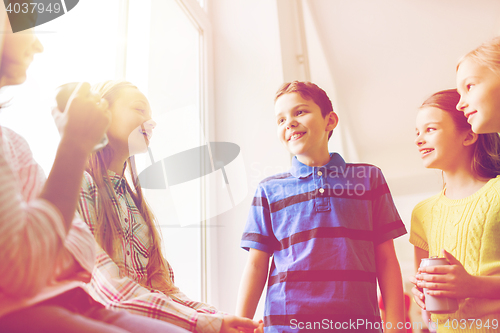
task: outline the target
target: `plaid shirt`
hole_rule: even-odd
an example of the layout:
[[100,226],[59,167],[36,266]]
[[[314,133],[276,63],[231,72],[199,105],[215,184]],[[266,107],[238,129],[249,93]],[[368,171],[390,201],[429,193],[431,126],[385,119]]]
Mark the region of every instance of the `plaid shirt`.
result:
[[[38,303],[54,297],[74,288],[86,288],[85,282],[89,282],[95,259],[95,242],[85,223],[75,216],[70,228],[67,232],[61,215],[57,208],[49,202],[38,197],[45,181],[44,173],[34,159],[27,143],[23,138],[11,130],[0,125],[0,316]],[[64,280],[57,277],[66,274],[73,265],[75,260],[80,264],[80,269]]]
[[[151,239],[149,230],[127,190],[125,178],[111,171],[108,171],[118,202],[111,200],[120,214],[123,237],[121,241],[120,251],[116,251],[112,259],[100,246],[98,250],[96,265],[90,285],[90,293],[94,298],[112,309],[124,309],[132,313],[163,320],[169,322],[193,332],[219,332],[222,322],[223,314],[208,304],[192,301],[177,288],[169,292],[162,292],[153,284],[152,289],[145,288],[147,277],[147,268]],[[85,172],[80,199],[80,211],[83,219],[89,226],[92,232],[95,233],[100,194],[95,183],[89,174]],[[171,280],[174,281],[173,271],[170,265],[166,262]]]

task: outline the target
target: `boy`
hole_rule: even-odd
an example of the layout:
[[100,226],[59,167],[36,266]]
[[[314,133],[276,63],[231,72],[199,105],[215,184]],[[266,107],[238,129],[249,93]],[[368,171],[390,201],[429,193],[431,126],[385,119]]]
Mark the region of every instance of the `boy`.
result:
[[346,164],[339,154],[328,152],[328,141],[338,122],[338,118],[326,93],[313,83],[296,81],[282,85],[276,94],[275,105],[278,138],[294,157],[289,172],[275,175],[263,180],[258,187],[240,245],[250,253],[240,286],[236,315],[252,318],[267,278],[270,256],[273,257],[269,276],[264,318],[265,332],[296,332],[300,330],[328,331],[337,329],[367,332],[383,332],[377,301],[376,281],[378,280],[387,311],[385,331],[396,332],[398,323],[404,323],[404,301],[401,275],[392,240],[406,233],[380,169],[366,164]]

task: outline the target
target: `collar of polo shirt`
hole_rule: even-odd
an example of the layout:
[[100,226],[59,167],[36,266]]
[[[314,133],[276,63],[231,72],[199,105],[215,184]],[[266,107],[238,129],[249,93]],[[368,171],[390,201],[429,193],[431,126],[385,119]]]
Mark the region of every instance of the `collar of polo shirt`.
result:
[[291,174],[296,178],[305,178],[320,170],[324,173],[329,170],[333,171],[338,172],[345,169],[346,164],[343,158],[337,153],[330,153],[330,161],[326,165],[319,167],[314,167],[308,166],[302,163],[298,160],[296,156],[293,157],[292,162],[292,166],[290,170]]

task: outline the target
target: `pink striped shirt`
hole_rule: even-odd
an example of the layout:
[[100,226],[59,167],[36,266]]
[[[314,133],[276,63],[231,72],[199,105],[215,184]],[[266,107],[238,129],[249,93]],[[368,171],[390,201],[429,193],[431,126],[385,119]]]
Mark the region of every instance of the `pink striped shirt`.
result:
[[[95,253],[95,242],[85,223],[75,216],[69,232],[65,231],[64,223],[58,209],[46,200],[37,198],[45,181],[45,176],[40,166],[34,161],[27,142],[20,136],[11,130],[0,126],[0,316],[49,299],[71,289],[78,287],[86,288],[85,282],[89,282],[94,265]],[[73,266],[74,259],[80,264],[81,269],[69,278],[59,279],[69,267]]]

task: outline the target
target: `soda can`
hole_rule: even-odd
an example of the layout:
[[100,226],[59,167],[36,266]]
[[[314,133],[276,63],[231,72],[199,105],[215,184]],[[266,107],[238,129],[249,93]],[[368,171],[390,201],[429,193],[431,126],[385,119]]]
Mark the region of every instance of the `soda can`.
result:
[[[440,297],[432,296],[427,294],[427,288],[423,288],[425,296],[425,302],[426,310],[436,314],[453,313],[458,310],[458,304],[457,299],[453,298],[445,297]],[[436,266],[443,265],[449,265],[448,261],[444,258],[432,257],[430,258],[423,258],[421,261],[420,267]]]

